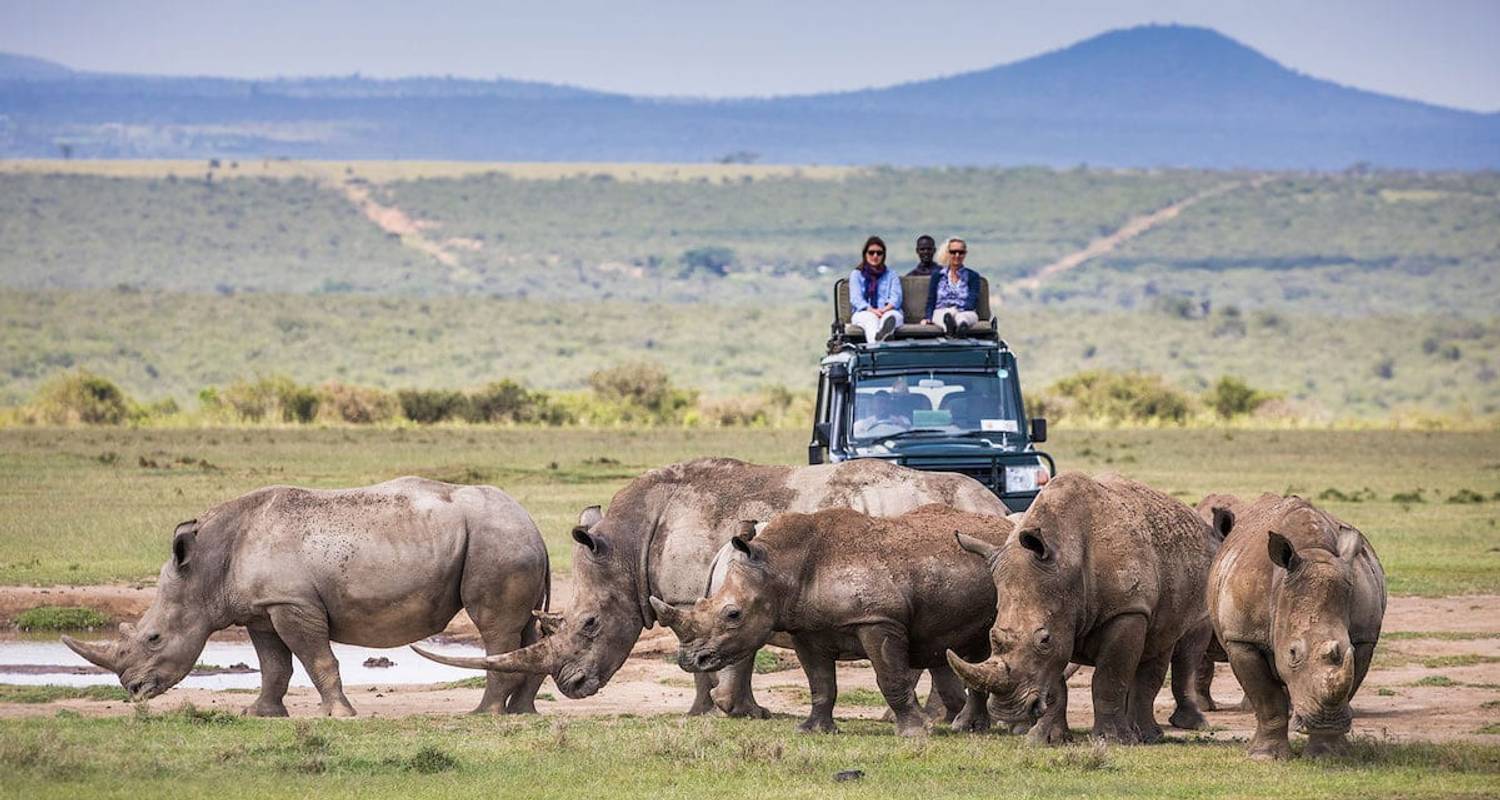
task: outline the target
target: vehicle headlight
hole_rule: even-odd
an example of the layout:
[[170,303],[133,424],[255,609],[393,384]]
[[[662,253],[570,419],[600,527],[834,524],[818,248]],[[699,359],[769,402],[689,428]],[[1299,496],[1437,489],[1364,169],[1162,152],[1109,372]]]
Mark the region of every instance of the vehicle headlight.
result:
[[1035,464],[1010,466],[1004,467],[1004,488],[1006,492],[1031,492],[1036,491],[1050,479],[1050,474],[1039,458]]

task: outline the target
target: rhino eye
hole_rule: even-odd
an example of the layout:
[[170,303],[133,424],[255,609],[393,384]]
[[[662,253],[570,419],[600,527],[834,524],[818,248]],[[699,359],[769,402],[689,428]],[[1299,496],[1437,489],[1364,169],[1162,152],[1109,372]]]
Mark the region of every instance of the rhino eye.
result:
[[1040,650],[1045,650],[1050,649],[1052,642],[1052,638],[1049,631],[1045,629],[1039,629],[1034,635],[1034,640],[1036,647]]
[[739,608],[732,607],[725,609],[724,614],[725,620],[731,622],[737,622],[741,620],[742,616],[742,612]]
[[151,644],[159,643],[161,639],[161,635],[158,633],[154,633],[148,636],[147,642]]
[[595,616],[589,616],[583,621],[582,628],[582,632],[589,637],[597,634],[599,626],[598,618]]

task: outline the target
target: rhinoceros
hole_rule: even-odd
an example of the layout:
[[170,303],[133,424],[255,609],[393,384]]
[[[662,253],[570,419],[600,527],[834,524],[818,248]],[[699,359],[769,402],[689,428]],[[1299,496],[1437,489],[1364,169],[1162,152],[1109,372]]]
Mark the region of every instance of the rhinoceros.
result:
[[[990,659],[975,664],[950,651],[949,664],[969,687],[991,692],[1006,718],[1041,717],[1028,735],[1033,741],[1052,743],[1067,739],[1065,668],[1072,662],[1093,666],[1094,736],[1123,743],[1158,740],[1163,734],[1153,715],[1153,703],[1170,663],[1186,688],[1210,637],[1203,592],[1215,536],[1191,508],[1142,484],[1112,474],[1098,478],[1066,472],[1049,482],[1005,542],[1000,547],[960,535],[961,546],[986,558],[998,590]],[[1189,694],[1178,694],[1178,712],[1192,724],[1202,720]]]
[[[1195,508],[1199,515],[1214,528],[1221,542],[1229,534],[1235,522],[1235,510],[1245,503],[1235,495],[1215,493],[1204,497]],[[1216,711],[1222,709],[1212,696],[1212,686],[1215,674],[1215,663],[1228,663],[1228,656],[1216,636],[1211,638],[1204,658],[1195,677],[1193,688],[1199,706],[1205,711]],[[1246,696],[1235,710],[1247,711],[1254,710]]]
[[[704,596],[715,556],[738,531],[742,519],[766,519],[785,511],[810,512],[825,508],[850,508],[875,516],[893,516],[933,502],[967,512],[1004,516],[1007,512],[1002,502],[975,480],[956,474],[917,471],[871,459],[804,467],[756,465],[729,458],[705,458],[654,469],[638,477],[613,496],[606,515],[596,507],[585,509],[571,535],[577,543],[573,567],[576,594],[565,616],[549,618],[544,626],[550,633],[538,643],[515,652],[481,658],[450,657],[417,650],[440,663],[496,671],[550,674],[565,697],[582,698],[597,692],[623,664],[642,631],[657,622],[649,595],[685,609]],[[733,716],[769,716],[755,701],[750,689],[751,667],[743,663],[723,670],[724,675],[696,674],[697,693],[689,713],[707,713],[717,707]]]
[[881,691],[893,711],[899,735],[912,736],[928,732],[928,718],[915,702],[915,668],[932,669],[934,687],[949,708],[962,708],[953,727],[978,731],[989,727],[984,694],[971,690],[967,697],[943,658],[949,648],[976,659],[988,654],[987,633],[993,618],[995,590],[987,568],[956,545],[954,530],[997,545],[1010,532],[1010,522],[1002,517],[964,513],[933,504],[894,518],[876,518],[848,509],[830,509],[811,514],[781,514],[757,536],[753,523],[730,543],[740,554],[731,563],[719,589],[684,612],[652,596],[655,614],[680,637],[679,666],[690,672],[714,671],[749,658],[777,632],[787,633],[810,683],[813,710],[799,730],[806,732],[835,732],[832,713],[837,694],[835,662],[869,658]]
[[1209,572],[1207,598],[1214,631],[1227,652],[1232,669],[1255,710],[1258,725],[1249,745],[1249,755],[1257,759],[1286,759],[1292,755],[1288,738],[1288,710],[1296,727],[1310,735],[1304,754],[1316,757],[1340,749],[1351,723],[1350,702],[1364,679],[1378,641],[1387,599],[1383,568],[1366,538],[1356,529],[1301,498],[1267,495],[1236,508],[1236,528],[1217,555]]
[[[215,507],[175,529],[170,558],[160,570],[156,596],[137,625],[123,625],[114,643],[90,643],[62,637],[68,647],[95,664],[116,673],[133,699],[147,699],[168,690],[190,672],[211,633],[238,624],[246,627],[261,665],[261,692],[244,713],[255,716],[287,716],[283,700],[292,672],[292,655],[300,660],[320,694],[323,714],[348,717],[355,713],[344,693],[331,641],[371,647],[398,647],[440,632],[461,607],[467,610],[482,636],[487,653],[502,653],[539,639],[533,612],[546,609],[550,584],[548,556],[539,531],[523,508],[499,489],[486,486],[458,486],[411,476],[367,487],[341,490],[313,490],[284,486],[266,487]],[[532,712],[540,678],[492,673],[476,713]]]

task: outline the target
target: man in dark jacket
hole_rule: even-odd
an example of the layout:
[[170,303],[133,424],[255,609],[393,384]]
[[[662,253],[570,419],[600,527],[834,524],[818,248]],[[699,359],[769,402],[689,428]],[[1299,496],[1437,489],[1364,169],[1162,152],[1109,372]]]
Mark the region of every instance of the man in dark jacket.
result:
[[927,276],[935,274],[940,270],[940,266],[934,262],[936,247],[934,238],[925,234],[918,237],[916,241],[916,254],[919,260],[917,264],[906,276]]

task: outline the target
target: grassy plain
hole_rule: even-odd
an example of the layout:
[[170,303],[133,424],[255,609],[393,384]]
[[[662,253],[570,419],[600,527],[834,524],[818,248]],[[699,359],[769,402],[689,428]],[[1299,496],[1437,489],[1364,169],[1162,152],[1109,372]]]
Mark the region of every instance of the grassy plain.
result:
[[1101,749],[1084,744],[1046,750],[1027,747],[1019,737],[937,735],[920,742],[898,740],[882,722],[844,720],[841,735],[812,737],[790,733],[790,724],[721,719],[529,718],[412,717],[396,720],[250,720],[214,712],[190,712],[96,720],[61,718],[0,722],[0,766],[6,771],[0,797],[374,797],[705,797],[941,797],[1003,794],[1022,797],[1239,797],[1318,798],[1332,796],[1491,797],[1500,774],[1500,746],[1466,744],[1437,745],[1360,741],[1344,759],[1257,765],[1246,760],[1240,742]]
[[[326,487],[362,485],[404,474],[497,485],[516,497],[539,522],[558,570],[571,568],[569,530],[581,507],[606,503],[615,491],[644,469],[697,456],[724,455],[762,462],[796,463],[805,455],[803,431],[670,429],[625,431],[443,427],[426,429],[288,428],[173,430],[95,429],[0,429],[0,507],[12,510],[0,518],[0,585],[149,581],[164,560],[174,524],[255,487],[279,483]],[[1253,496],[1265,491],[1298,493],[1317,500],[1367,533],[1382,558],[1393,593],[1437,595],[1500,591],[1500,433],[1252,430],[1063,430],[1047,446],[1064,469],[1121,471],[1192,503],[1211,491]],[[1448,502],[1463,490],[1480,498],[1477,502]]]
[[[189,409],[199,389],[261,374],[284,374],[313,385],[330,379],[389,388],[463,388],[509,376],[534,388],[575,389],[599,368],[643,358],[663,363],[677,386],[697,388],[712,396],[748,393],[776,384],[811,394],[831,312],[827,303],[804,299],[743,309],[724,301],[690,304],[595,301],[581,322],[559,306],[490,297],[248,294],[232,296],[106,291],[22,292],[0,289],[0,404],[26,402],[50,375],[80,366],[112,379],[140,401],[171,397]],[[1333,318],[1308,311],[1186,319],[1166,314],[1024,306],[1000,309],[1002,332],[1017,352],[1026,393],[1036,395],[1056,380],[1086,369],[1141,370],[1158,374],[1196,394],[1225,374],[1239,375],[1254,387],[1283,394],[1303,420],[1384,417],[1415,410],[1484,416],[1500,413],[1495,377],[1500,364],[1500,322],[1406,315]],[[1377,371],[1388,362],[1388,379]]]
[[[0,404],[21,403],[51,374],[81,366],[115,379],[137,398],[188,401],[202,387],[274,372],[312,383],[335,379],[388,387],[462,387],[511,376],[539,388],[578,388],[593,370],[629,359],[659,360],[680,384],[722,396],[779,384],[804,391],[827,328],[829,284],[870,230],[887,235],[895,265],[905,265],[916,232],[967,234],[974,264],[994,280],[1005,336],[1018,348],[1031,389],[1086,368],[1143,369],[1194,391],[1229,373],[1296,401],[1303,418],[1387,416],[1413,407],[1451,414],[1496,412],[1500,333],[1494,310],[1500,303],[1500,183],[1492,174],[1252,175],[1193,171],[823,169],[716,165],[544,165],[268,161],[208,169],[204,162],[2,162],[0,172]],[[1162,205],[1228,182],[1238,185],[1104,256],[1027,291],[1007,283]],[[690,266],[684,254],[708,248],[732,253],[724,273]]]

